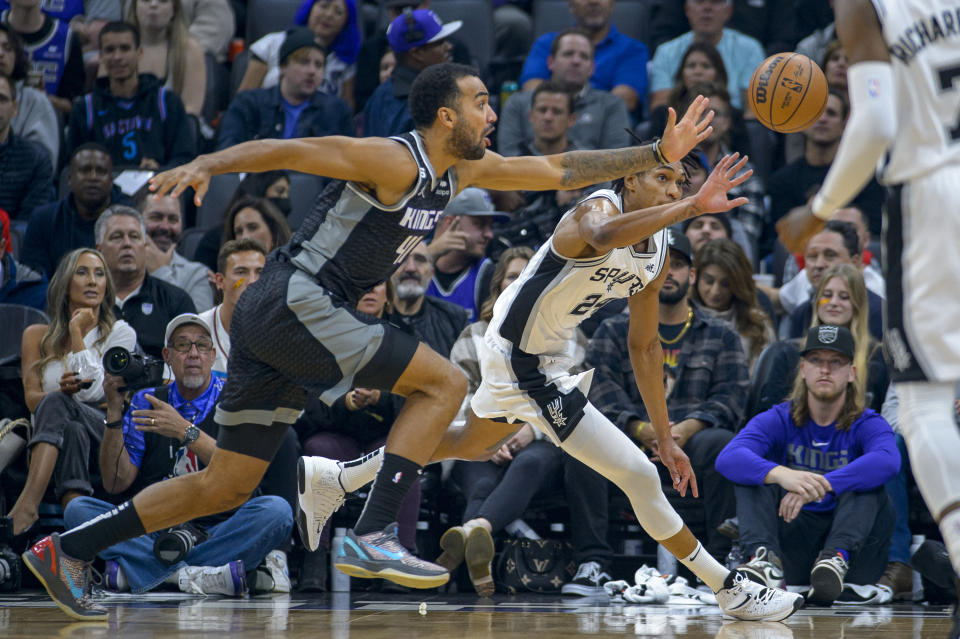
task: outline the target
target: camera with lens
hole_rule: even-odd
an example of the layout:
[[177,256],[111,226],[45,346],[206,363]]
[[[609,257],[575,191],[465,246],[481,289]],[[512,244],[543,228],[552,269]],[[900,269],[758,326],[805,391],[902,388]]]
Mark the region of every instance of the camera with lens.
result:
[[165,530],[156,536],[153,549],[155,557],[161,562],[167,565],[172,565],[184,560],[194,547],[207,540],[209,536],[207,532],[200,528],[188,523]]
[[164,361],[150,356],[133,353],[121,346],[115,346],[106,351],[103,358],[103,366],[105,371],[110,374],[122,377],[127,385],[120,390],[136,390],[162,385],[163,378]]

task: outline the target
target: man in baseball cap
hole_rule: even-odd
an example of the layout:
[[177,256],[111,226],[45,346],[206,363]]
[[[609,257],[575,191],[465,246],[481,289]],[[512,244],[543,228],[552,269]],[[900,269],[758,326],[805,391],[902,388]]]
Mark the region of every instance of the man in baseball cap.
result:
[[855,352],[855,344],[851,332],[844,326],[819,325],[809,329],[801,356],[805,357],[811,352],[819,350],[832,351],[845,355],[848,361],[853,361]]
[[435,272],[426,294],[458,304],[468,310],[471,322],[477,319],[480,307],[489,292],[489,279],[496,264],[486,257],[487,247],[494,236],[493,221],[510,221],[510,215],[496,210],[490,196],[484,189],[468,187],[449,203],[438,225],[430,251],[435,260]]
[[390,77],[373,92],[364,109],[364,135],[390,137],[414,128],[407,101],[411,87],[418,74],[427,67],[452,60],[453,45],[446,39],[461,28],[462,21],[453,21],[445,25],[432,10],[406,7],[401,14],[392,21],[387,30],[387,39],[396,57],[396,65]]

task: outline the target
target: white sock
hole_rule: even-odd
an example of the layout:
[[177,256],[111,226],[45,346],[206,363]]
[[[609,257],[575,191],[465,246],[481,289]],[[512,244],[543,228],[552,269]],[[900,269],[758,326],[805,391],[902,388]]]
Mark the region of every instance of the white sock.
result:
[[382,462],[384,449],[382,447],[357,459],[338,463],[341,469],[339,480],[345,492],[353,492],[361,488],[375,479]]
[[730,571],[721,564],[715,559],[703,548],[699,540],[695,549],[690,555],[684,558],[679,558],[679,560],[708,586],[713,592],[717,592],[723,588],[725,580]]
[[942,518],[939,526],[955,572],[960,576],[960,509],[950,512]]

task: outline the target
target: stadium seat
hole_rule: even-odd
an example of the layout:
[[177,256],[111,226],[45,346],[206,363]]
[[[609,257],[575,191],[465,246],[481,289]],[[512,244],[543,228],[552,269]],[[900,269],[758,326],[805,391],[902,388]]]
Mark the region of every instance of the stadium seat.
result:
[[486,0],[435,0],[431,4],[431,9],[446,23],[461,19],[464,25],[453,37],[461,41],[466,45],[483,75],[493,55],[493,16],[490,2]]
[[[17,304],[0,304],[0,369],[4,369],[20,359],[22,335],[25,328],[34,324],[49,324],[49,317],[40,310],[30,307]],[[17,365],[12,372],[15,378],[21,373]]]
[[240,182],[240,174],[230,173],[228,174],[215,175],[211,178],[208,190],[202,202],[197,215],[196,227],[205,230],[222,223],[226,210],[234,195]]
[[250,0],[247,7],[246,38],[247,46],[269,33],[285,30],[292,25],[295,13],[302,0]]
[[194,260],[197,249],[201,240],[208,229],[200,228],[191,228],[183,231],[177,244],[177,252],[189,260]]
[[292,230],[296,231],[313,208],[315,200],[329,180],[317,175],[290,171],[290,188],[291,210],[288,218],[288,222]]

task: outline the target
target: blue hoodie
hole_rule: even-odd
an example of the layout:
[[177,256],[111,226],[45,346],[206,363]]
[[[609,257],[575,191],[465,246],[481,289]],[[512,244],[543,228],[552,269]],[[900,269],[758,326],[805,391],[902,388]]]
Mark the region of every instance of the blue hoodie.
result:
[[899,471],[900,457],[891,426],[875,411],[868,409],[845,431],[838,430],[834,424],[820,426],[810,420],[801,428],[796,427],[790,415],[790,402],[783,402],[756,416],[728,443],[715,462],[716,470],[735,483],[746,485],[762,485],[767,474],[778,465],[825,475],[834,490],[819,501],[806,504],[805,509],[818,512],[830,511],[835,507],[837,494],[868,491],[881,487]]

